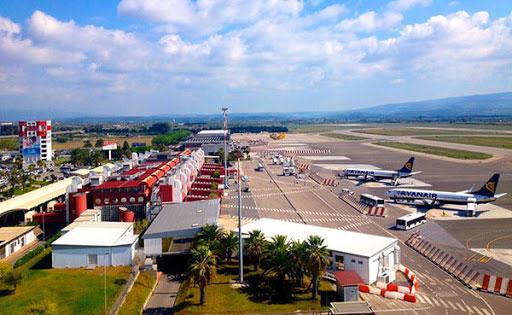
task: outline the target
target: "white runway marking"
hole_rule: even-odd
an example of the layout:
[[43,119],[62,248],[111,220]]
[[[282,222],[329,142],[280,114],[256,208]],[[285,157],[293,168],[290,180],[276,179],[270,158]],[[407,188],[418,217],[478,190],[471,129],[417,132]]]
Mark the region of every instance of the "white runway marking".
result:
[[329,160],[344,161],[349,160],[351,159],[345,156],[301,156],[302,159],[309,160],[315,160],[320,161],[325,160]]

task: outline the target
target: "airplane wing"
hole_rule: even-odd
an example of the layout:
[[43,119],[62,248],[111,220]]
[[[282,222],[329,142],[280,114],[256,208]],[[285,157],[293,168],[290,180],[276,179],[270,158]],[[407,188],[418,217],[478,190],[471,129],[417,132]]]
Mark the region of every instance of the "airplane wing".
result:
[[500,194],[496,194],[493,196],[497,199],[502,197],[508,194],[506,193],[502,193]]
[[474,185],[472,185],[469,189],[456,192],[457,193],[468,193],[474,190]]
[[416,175],[422,173],[422,171],[417,171],[409,173],[410,176]]

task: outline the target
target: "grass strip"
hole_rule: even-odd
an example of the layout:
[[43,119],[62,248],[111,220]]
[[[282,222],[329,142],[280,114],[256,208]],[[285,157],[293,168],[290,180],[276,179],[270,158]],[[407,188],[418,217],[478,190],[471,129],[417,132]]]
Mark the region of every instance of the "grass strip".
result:
[[150,271],[141,271],[131,290],[128,294],[124,302],[119,311],[119,314],[122,315],[140,314],[144,303],[147,297],[150,293],[153,286],[156,280],[154,272]]
[[508,137],[478,136],[426,136],[424,137],[418,137],[416,138],[421,139],[437,141],[453,143],[481,146],[500,148],[508,149],[512,149],[512,136]]
[[358,136],[342,134],[334,133],[324,133],[320,135],[333,138],[343,140],[353,141],[364,140],[369,139],[367,138]]
[[482,160],[487,159],[492,157],[492,155],[486,153],[470,151],[453,149],[440,147],[417,144],[410,143],[394,142],[377,142],[373,144],[381,146],[399,149],[430,154],[440,156],[458,159],[467,160]]

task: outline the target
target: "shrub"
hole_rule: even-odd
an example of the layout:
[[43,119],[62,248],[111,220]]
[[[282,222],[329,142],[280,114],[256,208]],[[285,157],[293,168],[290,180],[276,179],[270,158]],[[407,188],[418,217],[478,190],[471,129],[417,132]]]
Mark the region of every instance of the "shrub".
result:
[[44,248],[43,246],[38,246],[33,250],[28,253],[21,258],[16,261],[14,265],[14,268],[17,268],[25,264],[31,260],[33,258],[42,252],[43,252]]
[[221,175],[219,170],[215,170],[212,175],[212,178],[220,178],[220,174]]
[[59,231],[47,240],[45,246],[46,248],[50,246],[55,240],[62,236],[62,232],[60,231]]

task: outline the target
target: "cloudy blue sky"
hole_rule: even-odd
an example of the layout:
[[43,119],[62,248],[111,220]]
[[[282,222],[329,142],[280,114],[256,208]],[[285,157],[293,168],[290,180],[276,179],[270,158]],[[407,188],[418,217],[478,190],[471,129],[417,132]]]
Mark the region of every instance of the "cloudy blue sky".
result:
[[157,0],[87,1],[3,0],[0,5],[0,111],[16,110],[73,113],[131,115],[211,113],[226,105],[236,112],[342,110],[386,103],[505,91],[512,91],[512,0],[475,0],[443,1],[437,0],[353,1],[301,0],[217,0]]

